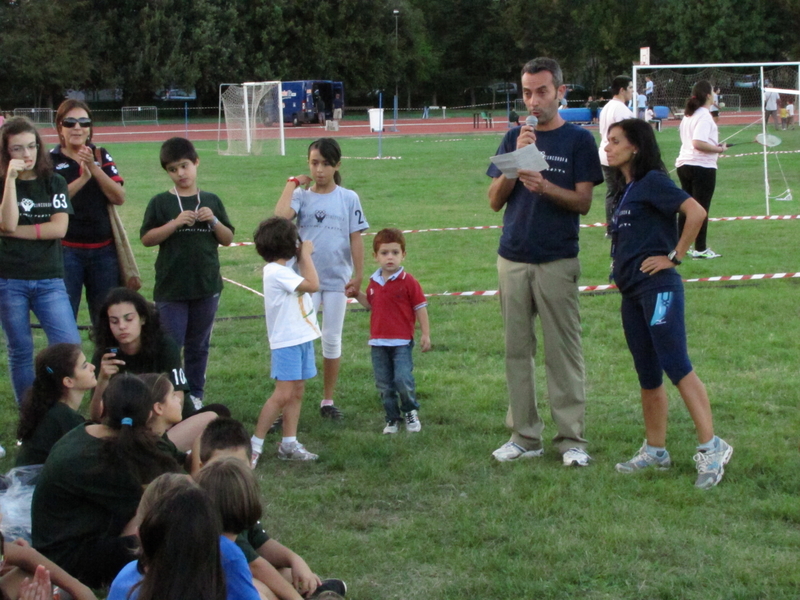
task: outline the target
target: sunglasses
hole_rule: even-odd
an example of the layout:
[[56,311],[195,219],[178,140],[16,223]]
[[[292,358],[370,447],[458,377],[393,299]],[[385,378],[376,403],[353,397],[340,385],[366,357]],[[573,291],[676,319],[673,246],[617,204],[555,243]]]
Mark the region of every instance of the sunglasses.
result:
[[62,126],[68,128],[73,128],[77,125],[79,125],[83,128],[88,128],[92,126],[92,122],[90,118],[77,118],[69,117],[62,120]]

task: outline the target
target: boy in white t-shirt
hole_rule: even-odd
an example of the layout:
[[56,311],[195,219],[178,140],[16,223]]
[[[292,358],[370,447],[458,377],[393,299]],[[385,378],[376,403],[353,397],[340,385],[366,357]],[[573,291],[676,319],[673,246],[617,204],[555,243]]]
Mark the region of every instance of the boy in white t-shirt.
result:
[[[313,245],[311,241],[300,242],[297,227],[288,219],[273,217],[260,224],[253,237],[258,253],[268,263],[263,270],[263,284],[266,320],[271,353],[271,377],[276,380],[275,390],[261,410],[252,440],[251,468],[255,468],[263,449],[264,438],[271,424],[282,413],[283,438],[278,450],[278,458],[286,460],[316,460],[318,456],[306,450],[296,437],[304,389],[305,381],[316,375],[313,341],[321,336],[310,294],[319,290],[319,279],[312,260]],[[297,257],[298,273],[286,266],[287,261]]]

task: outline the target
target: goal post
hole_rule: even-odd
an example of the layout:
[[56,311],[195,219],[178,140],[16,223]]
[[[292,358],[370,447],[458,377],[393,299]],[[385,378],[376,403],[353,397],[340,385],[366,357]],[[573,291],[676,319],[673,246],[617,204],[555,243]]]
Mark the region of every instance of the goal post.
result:
[[285,147],[281,81],[265,82],[223,83],[219,85],[218,153],[222,155],[258,155],[266,151],[285,156]]
[[155,106],[128,106],[121,108],[121,117],[123,126],[126,126],[134,124],[151,123],[158,125],[158,108]]
[[[644,77],[650,77],[654,84],[651,102],[656,105],[665,105],[681,114],[686,101],[690,96],[693,85],[700,80],[708,80],[714,88],[720,88],[720,107],[722,116],[727,111],[736,110],[742,114],[750,113],[755,121],[746,127],[760,123],[762,135],[766,137],[768,125],[766,121],[765,101],[767,93],[774,92],[782,96],[800,97],[800,62],[765,62],[761,63],[710,63],[649,65],[633,64],[632,75],[634,90],[644,89]],[[791,192],[777,153],[774,159],[787,186],[786,191],[776,196],[770,196],[769,147],[762,146],[766,213],[770,216],[770,200],[791,200]],[[726,105],[726,95],[735,107]]]

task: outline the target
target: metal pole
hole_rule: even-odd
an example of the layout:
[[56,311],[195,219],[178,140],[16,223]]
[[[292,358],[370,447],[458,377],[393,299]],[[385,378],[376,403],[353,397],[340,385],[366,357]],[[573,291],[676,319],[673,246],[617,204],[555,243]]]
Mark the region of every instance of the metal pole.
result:
[[[394,98],[393,126],[391,131],[396,132],[398,131],[397,125],[399,93],[399,88],[398,73],[396,73],[396,86]],[[400,11],[396,9],[393,12],[395,19],[395,34],[396,58],[398,55],[398,50],[399,46],[398,41],[399,37],[398,32],[398,24]]]

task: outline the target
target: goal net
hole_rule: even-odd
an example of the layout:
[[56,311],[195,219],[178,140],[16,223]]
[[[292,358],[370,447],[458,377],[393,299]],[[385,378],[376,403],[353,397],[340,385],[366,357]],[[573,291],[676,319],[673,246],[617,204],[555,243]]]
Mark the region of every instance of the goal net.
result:
[[55,128],[55,110],[48,108],[15,108],[13,111],[14,116],[23,116],[29,118],[34,123],[38,125],[48,125]]
[[130,106],[121,108],[121,115],[123,126],[146,123],[153,123],[158,125],[158,110],[156,106]]
[[[720,142],[741,143],[747,139],[752,140],[759,134],[764,138],[769,133],[781,136],[782,124],[778,114],[767,115],[765,105],[769,94],[777,95],[779,107],[793,103],[797,109],[800,92],[800,62],[783,62],[779,63],[738,63],[659,65],[634,65],[632,74],[634,89],[643,92],[646,88],[646,78],[651,79],[653,91],[649,103],[656,106],[667,106],[676,117],[682,117],[685,105],[695,83],[706,79],[718,93],[720,115],[719,126],[729,125],[720,134]],[[759,153],[763,155],[763,174],[766,215],[770,214],[771,202],[792,200],[791,180],[780,157],[786,162],[786,146],[779,148],[757,145],[749,147],[748,154]],[[799,117],[795,111],[794,123]]]
[[[281,82],[252,82],[237,84],[224,83],[220,85],[219,97],[218,154],[229,155],[256,155],[266,153],[285,155],[285,151],[281,91]],[[224,128],[222,121],[224,116]]]

